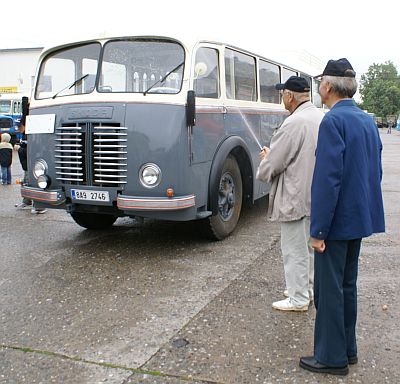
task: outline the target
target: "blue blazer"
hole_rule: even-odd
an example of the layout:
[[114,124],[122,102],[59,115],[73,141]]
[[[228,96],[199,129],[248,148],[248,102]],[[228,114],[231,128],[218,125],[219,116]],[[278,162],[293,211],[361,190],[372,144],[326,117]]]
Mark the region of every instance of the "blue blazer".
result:
[[374,233],[385,231],[384,214],[381,188],[382,170],[381,159],[382,145],[376,125],[372,118],[366,113],[359,109],[351,99],[345,99],[336,103],[323,119],[320,126],[316,154],[316,161],[311,190],[311,224],[310,233],[312,237],[323,240],[348,240],[366,237]]

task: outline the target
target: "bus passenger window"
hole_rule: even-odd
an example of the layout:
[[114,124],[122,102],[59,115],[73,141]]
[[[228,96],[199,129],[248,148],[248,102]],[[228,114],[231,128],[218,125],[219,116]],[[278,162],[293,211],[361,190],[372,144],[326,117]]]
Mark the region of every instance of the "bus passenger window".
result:
[[284,67],[282,67],[282,72],[281,83],[285,83],[291,76],[298,76],[298,73],[292,70],[288,69]]
[[197,97],[212,98],[218,98],[220,95],[219,76],[218,59],[218,51],[214,49],[208,48],[199,48],[196,54],[194,89]]
[[322,108],[323,107],[321,97],[319,93],[319,89],[320,81],[313,79],[312,83],[311,81],[312,100],[313,104],[318,108]]
[[260,97],[262,102],[265,102],[279,104],[280,100],[279,91],[274,88],[276,84],[280,83],[280,73],[279,66],[262,60],[259,60],[259,70],[260,92]]
[[256,87],[256,73],[255,58],[246,54],[240,53],[230,49],[226,49],[225,54],[225,76],[227,97],[231,99],[242,100],[255,101],[257,100]]

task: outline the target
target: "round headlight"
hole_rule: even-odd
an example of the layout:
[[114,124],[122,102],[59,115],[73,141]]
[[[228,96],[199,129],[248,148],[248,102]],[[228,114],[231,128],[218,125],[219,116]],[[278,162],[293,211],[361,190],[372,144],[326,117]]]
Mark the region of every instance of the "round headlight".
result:
[[40,175],[37,179],[37,184],[39,188],[44,189],[48,187],[49,182],[49,178],[45,175]]
[[142,185],[147,188],[152,188],[160,184],[161,178],[161,171],[159,167],[155,164],[149,163],[142,166],[139,172],[139,178]]
[[44,175],[47,171],[47,164],[44,159],[40,159],[35,162],[33,169],[33,174],[36,179],[38,179],[39,176]]

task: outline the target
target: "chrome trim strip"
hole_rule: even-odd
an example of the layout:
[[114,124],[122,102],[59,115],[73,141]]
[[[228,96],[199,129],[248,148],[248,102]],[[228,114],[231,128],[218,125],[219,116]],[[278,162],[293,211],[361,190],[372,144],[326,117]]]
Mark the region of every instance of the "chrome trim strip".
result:
[[156,211],[161,210],[174,210],[185,209],[190,207],[195,206],[195,195],[191,195],[179,197],[167,198],[169,197],[145,198],[141,197],[129,196],[118,195],[117,200],[117,207],[122,210],[152,210]]

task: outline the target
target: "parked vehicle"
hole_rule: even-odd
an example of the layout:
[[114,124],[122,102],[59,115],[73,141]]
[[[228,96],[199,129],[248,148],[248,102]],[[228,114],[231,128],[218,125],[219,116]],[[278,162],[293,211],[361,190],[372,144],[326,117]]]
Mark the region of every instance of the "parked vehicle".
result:
[[307,76],[312,88],[312,95],[317,95],[315,83],[311,76],[290,67],[230,45],[208,41],[182,42],[172,38],[152,37],[127,37],[94,40],[68,44],[45,51],[40,58],[35,89],[27,119],[30,183],[22,188],[22,195],[45,207],[66,209],[78,224],[88,229],[101,229],[112,225],[119,216],[128,216],[182,221],[200,220],[213,238],[222,239],[236,228],[244,201],[250,203],[268,194],[270,186],[255,179],[260,147],[269,144],[272,135],[287,115],[279,93],[274,86],[293,75]]

